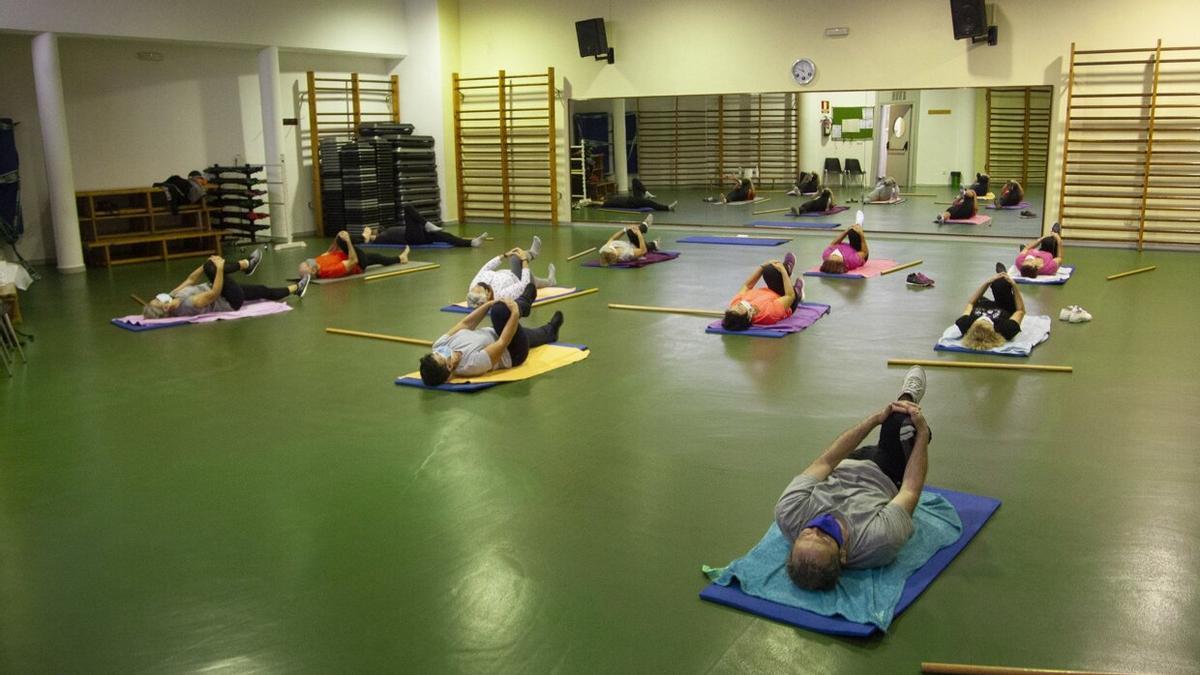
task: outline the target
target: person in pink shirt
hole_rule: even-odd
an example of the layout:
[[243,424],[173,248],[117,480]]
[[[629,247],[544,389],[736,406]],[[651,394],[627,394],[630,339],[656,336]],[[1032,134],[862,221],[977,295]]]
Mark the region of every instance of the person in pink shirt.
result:
[[858,220],[851,228],[842,233],[830,243],[823,253],[820,271],[827,274],[843,274],[863,266],[869,258],[869,248],[862,226],[863,212],[858,211]]
[[1050,276],[1055,275],[1062,263],[1063,251],[1063,244],[1059,225],[1055,223],[1050,234],[1033,241],[1029,245],[1021,247],[1021,251],[1016,258],[1015,264],[1020,274],[1026,278],[1035,278],[1039,276]]
[[[796,306],[803,300],[803,279],[798,277],[794,282],[791,277],[795,262],[795,255],[789,252],[782,261],[772,260],[758,267],[746,281],[737,295],[731,300],[722,320],[722,327],[731,331],[744,331],[755,325],[771,325],[791,316]],[[760,278],[764,281],[765,287],[756,287]]]

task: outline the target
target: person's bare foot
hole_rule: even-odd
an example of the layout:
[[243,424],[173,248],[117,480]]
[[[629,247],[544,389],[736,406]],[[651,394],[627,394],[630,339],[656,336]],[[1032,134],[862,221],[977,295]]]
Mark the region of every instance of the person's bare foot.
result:
[[400,265],[407,264],[409,261],[410,246],[406,245],[405,248],[399,256]]

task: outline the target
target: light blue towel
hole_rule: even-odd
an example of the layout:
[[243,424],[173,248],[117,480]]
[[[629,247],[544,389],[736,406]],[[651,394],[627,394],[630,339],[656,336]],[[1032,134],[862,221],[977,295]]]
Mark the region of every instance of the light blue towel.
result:
[[1025,315],[1022,320],[1019,333],[1011,340],[995,348],[988,350],[977,350],[963,346],[961,330],[954,324],[950,325],[936,343],[934,349],[938,351],[950,351],[993,354],[1007,356],[1028,357],[1035,347],[1049,339],[1052,322],[1049,316],[1044,315],[1038,316]]
[[792,545],[775,523],[749,553],[723,568],[702,567],[704,572],[715,583],[728,586],[736,578],[743,592],[753,596],[827,616],[841,616],[853,622],[874,624],[885,632],[889,627],[906,580],[939,550],[957,541],[962,533],[962,523],[954,507],[943,496],[923,491],[914,518],[914,534],[901,549],[895,561],[885,567],[859,570],[844,570],[834,591],[808,591],[799,588],[788,578],[785,565]]

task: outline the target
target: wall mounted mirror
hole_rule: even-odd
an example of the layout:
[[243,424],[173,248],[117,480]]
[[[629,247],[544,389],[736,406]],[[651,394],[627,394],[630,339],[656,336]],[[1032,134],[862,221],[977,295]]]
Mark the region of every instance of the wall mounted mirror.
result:
[[[791,227],[830,229],[852,223],[857,208],[865,210],[868,230],[914,233],[1003,236],[1030,239],[1042,232],[1052,90],[1051,86],[1027,87],[776,93],[571,100],[573,219],[580,221],[618,221],[632,219],[629,207],[674,209],[655,214],[659,222],[693,225],[747,226],[778,222]],[[977,180],[977,173],[989,174],[988,194],[999,195],[1008,180],[1019,182],[1023,196],[1010,208],[997,208],[992,198],[979,194],[977,214],[990,217],[990,224],[936,224],[934,219]],[[822,186],[831,189],[835,205],[850,208],[827,216],[793,216],[790,211],[811,197],[789,194],[802,172],[816,173]],[[721,204],[720,196],[731,191],[736,178],[749,177],[755,186],[756,202]],[[880,177],[895,180],[900,196],[888,204],[865,204]],[[649,191],[651,206],[629,196],[635,181]]]

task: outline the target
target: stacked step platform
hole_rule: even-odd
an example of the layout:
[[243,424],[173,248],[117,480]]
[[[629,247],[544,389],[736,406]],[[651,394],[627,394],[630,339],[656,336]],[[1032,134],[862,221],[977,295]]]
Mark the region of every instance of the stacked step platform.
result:
[[358,234],[364,226],[387,227],[404,224],[403,210],[409,204],[431,222],[441,223],[440,192],[437,179],[433,137],[413,135],[414,127],[409,123],[373,122],[360,124],[358,140],[330,137],[320,142],[323,211],[326,236],[332,236],[342,229]]
[[267,190],[265,173],[262,165],[225,166],[215,164],[204,171],[215,188],[211,190],[208,197],[212,228],[224,230],[223,240],[256,242],[256,232],[270,229],[269,214],[265,211]]

